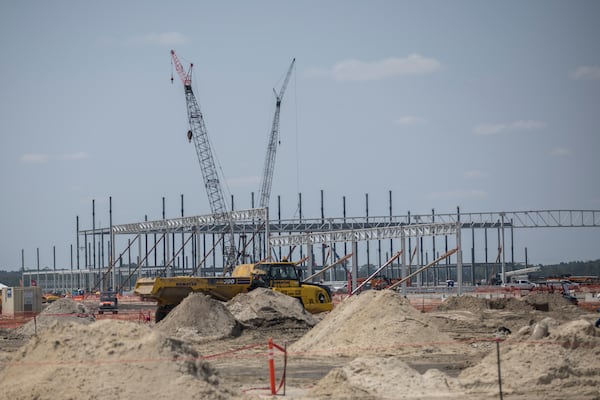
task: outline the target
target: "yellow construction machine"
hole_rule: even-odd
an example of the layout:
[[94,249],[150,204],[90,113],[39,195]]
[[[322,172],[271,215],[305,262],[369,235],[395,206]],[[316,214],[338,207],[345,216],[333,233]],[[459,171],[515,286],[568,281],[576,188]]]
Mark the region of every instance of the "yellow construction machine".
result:
[[305,283],[301,281],[301,275],[295,263],[285,261],[281,262],[262,262],[254,264],[243,264],[236,266],[231,276],[207,277],[182,276],[172,277],[141,278],[136,281],[134,293],[145,299],[157,301],[156,322],[160,321],[190,293],[195,292],[203,293],[221,301],[228,301],[240,293],[244,293],[259,287],[269,288],[298,299],[308,312],[315,313],[330,311],[333,307],[331,293],[329,287],[312,283]]

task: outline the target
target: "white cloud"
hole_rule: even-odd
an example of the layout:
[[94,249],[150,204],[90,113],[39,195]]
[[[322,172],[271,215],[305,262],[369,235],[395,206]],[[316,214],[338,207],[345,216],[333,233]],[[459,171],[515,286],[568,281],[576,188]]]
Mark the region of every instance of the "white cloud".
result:
[[546,125],[543,121],[529,120],[520,120],[510,123],[488,124],[481,124],[476,126],[473,130],[474,133],[478,135],[492,135],[517,131],[525,131],[536,130],[544,128]]
[[409,115],[405,115],[407,116],[402,116],[394,121],[395,124],[402,125],[418,125],[423,124],[427,122],[427,120],[421,117]]
[[483,190],[476,189],[468,190],[463,190],[457,189],[457,190],[437,192],[430,193],[428,196],[431,199],[437,200],[442,199],[455,199],[478,198],[482,198],[487,196],[487,192]]
[[20,158],[21,162],[25,163],[36,164],[40,164],[48,162],[50,160],[50,156],[47,154],[25,153],[27,154],[23,154]]
[[557,157],[563,157],[568,156],[572,153],[571,152],[569,149],[562,147],[555,147],[550,153],[550,155]]
[[569,74],[571,79],[578,80],[600,80],[600,66],[580,66],[575,69]]
[[412,54],[404,58],[393,57],[375,61],[369,62],[353,59],[346,60],[338,62],[329,69],[315,68],[307,70],[306,75],[310,77],[318,77],[329,76],[338,81],[372,81],[407,75],[417,75],[435,72],[441,68],[441,63],[435,59],[422,56],[418,54]]
[[136,36],[132,37],[127,40],[127,43],[134,44],[148,44],[155,45],[174,46],[184,44],[190,40],[184,34],[177,32],[164,32],[162,33],[149,33],[144,35]]
[[55,155],[40,153],[28,153],[24,154],[20,157],[20,161],[24,163],[35,164],[41,164],[46,163],[57,160],[64,161],[78,161],[88,159],[89,155],[85,152],[75,152],[73,153],[67,153],[59,155]]

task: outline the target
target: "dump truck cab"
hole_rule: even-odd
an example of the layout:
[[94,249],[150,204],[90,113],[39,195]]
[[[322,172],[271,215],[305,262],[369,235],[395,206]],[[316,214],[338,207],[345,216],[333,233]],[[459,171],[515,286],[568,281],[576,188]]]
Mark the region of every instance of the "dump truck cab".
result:
[[311,283],[306,283],[301,280],[301,273],[296,264],[284,261],[282,262],[263,262],[252,264],[242,264],[237,266],[232,275],[233,277],[240,276],[251,276],[252,280],[250,290],[256,287],[269,287],[279,292],[298,299],[308,312],[315,313],[329,311],[333,308],[331,291],[328,286]]

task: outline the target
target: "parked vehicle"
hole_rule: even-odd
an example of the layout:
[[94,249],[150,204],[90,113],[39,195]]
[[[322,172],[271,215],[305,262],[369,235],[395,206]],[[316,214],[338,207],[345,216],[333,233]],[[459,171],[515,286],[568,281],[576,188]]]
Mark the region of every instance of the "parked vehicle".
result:
[[100,292],[100,301],[98,311],[99,314],[104,314],[104,312],[110,312],[113,314],[118,314],[118,303],[117,296],[115,292]]
[[134,293],[144,299],[155,300],[158,305],[154,321],[159,322],[188,295],[193,292],[203,293],[221,301],[228,301],[240,293],[244,293],[259,287],[269,288],[289,296],[297,298],[308,312],[318,313],[332,310],[333,306],[330,287],[302,281],[295,263],[284,261],[286,262],[262,262],[254,264],[241,264],[236,267],[231,276],[211,277],[181,276],[160,278],[139,278],[136,283]]
[[534,283],[528,280],[516,280],[514,281],[509,283],[503,286],[513,288],[530,290],[538,286]]

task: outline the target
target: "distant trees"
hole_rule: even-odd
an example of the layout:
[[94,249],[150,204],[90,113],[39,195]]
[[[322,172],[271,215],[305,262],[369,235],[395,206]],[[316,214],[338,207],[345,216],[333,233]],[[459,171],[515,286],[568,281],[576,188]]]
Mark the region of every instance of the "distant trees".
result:
[[600,276],[600,258],[599,260],[587,261],[575,261],[551,265],[542,266],[540,271],[530,274],[530,277],[534,279],[539,279],[549,277],[587,276]]
[[4,271],[0,270],[0,283],[2,283],[10,287],[16,287],[20,285],[21,273],[20,271]]

